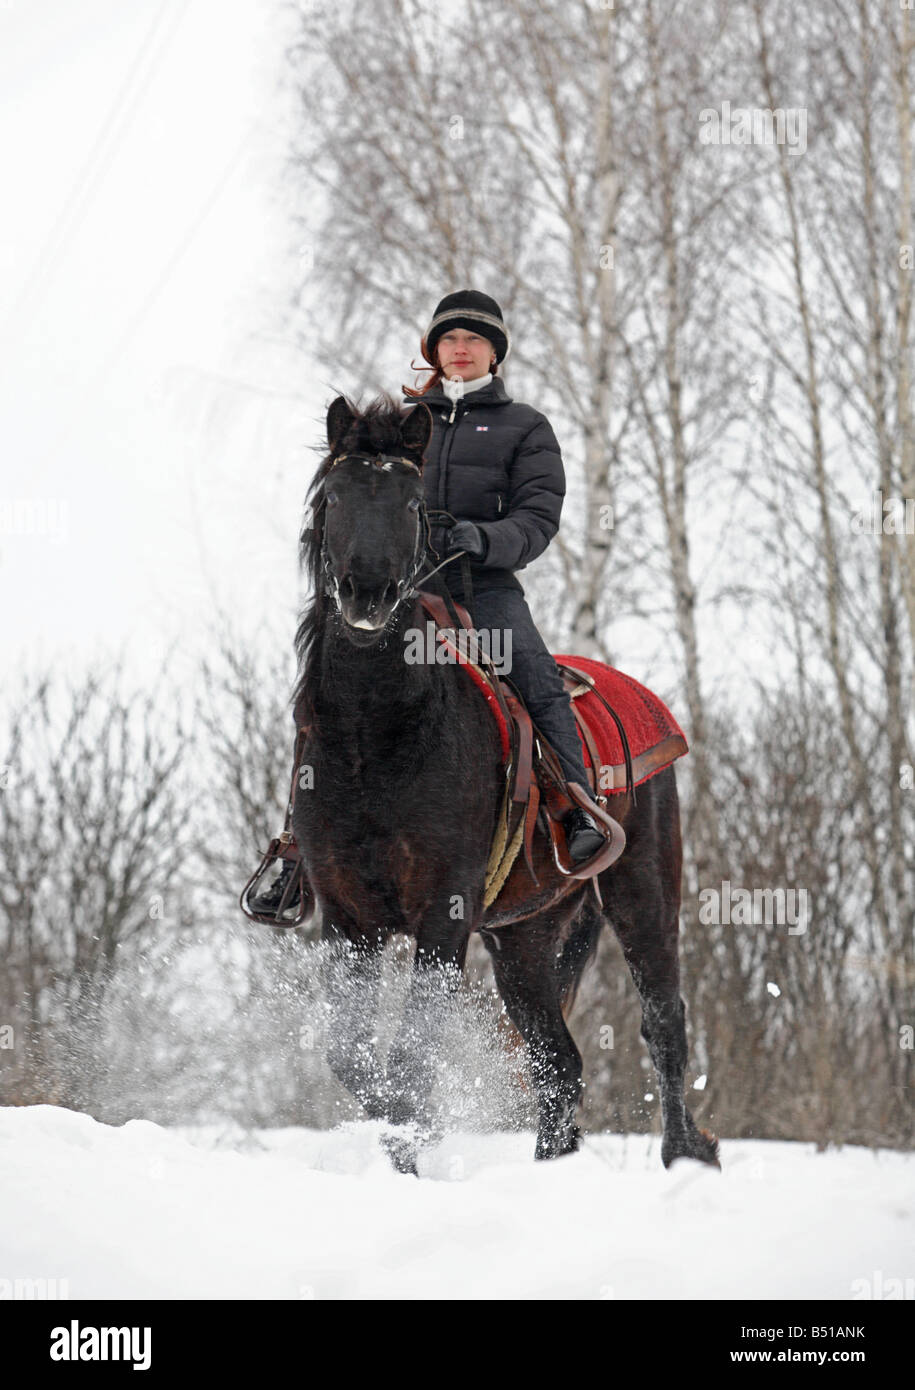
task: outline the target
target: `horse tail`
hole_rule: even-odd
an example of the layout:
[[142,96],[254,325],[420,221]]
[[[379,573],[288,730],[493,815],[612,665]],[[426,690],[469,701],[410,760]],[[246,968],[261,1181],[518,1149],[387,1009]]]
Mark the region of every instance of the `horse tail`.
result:
[[578,917],[569,936],[564,943],[558,966],[559,993],[563,1016],[567,1019],[574,1005],[579,985],[585,969],[596,953],[602,927],[602,916],[594,901],[590,887]]

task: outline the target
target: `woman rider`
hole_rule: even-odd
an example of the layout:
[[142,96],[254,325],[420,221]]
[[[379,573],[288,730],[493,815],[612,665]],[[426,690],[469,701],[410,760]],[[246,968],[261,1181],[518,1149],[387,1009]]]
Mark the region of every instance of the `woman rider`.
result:
[[[478,632],[511,632],[511,681],[522,695],[533,720],[553,746],[566,777],[588,791],[588,782],[571,705],[555,663],[535,626],[515,572],[541,555],[557,532],[565,489],[565,477],[558,443],[547,418],[533,407],[511,399],[496,372],[510,350],[510,338],[497,301],[477,291],[465,290],[447,296],[438,304],[421,346],[433,374],[422,389],[403,388],[409,404],[420,400],[430,408],[434,425],[423,468],[425,500],[429,512],[446,511],[457,520],[449,529],[432,524],[432,544],[441,556],[463,550],[470,557],[473,621]],[[577,805],[566,813],[563,821],[570,858],[580,863],[594,855],[606,838],[592,817]],[[287,862],[275,883],[248,904],[254,911],[269,914],[277,909],[293,866]],[[449,590],[459,602],[465,600],[459,563],[452,561],[444,570]]]
[[[497,373],[510,350],[510,337],[497,301],[478,291],[465,290],[446,296],[437,306],[421,345],[433,375],[421,389],[403,388],[408,401],[420,400],[431,409],[434,425],[423,468],[425,501],[430,512],[448,511],[457,521],[448,531],[432,525],[432,544],[441,555],[463,551],[471,558],[472,618],[477,631],[511,631],[511,680],[523,697],[534,723],[554,747],[567,779],[589,788],[570,700],[555,663],[536,628],[515,572],[541,555],[557,532],[566,485],[559,445],[547,418],[533,407],[511,399]],[[575,806],[563,819],[570,856],[577,863],[591,857],[604,841],[604,834],[587,811]],[[442,571],[454,599],[464,601],[460,565],[454,560]]]

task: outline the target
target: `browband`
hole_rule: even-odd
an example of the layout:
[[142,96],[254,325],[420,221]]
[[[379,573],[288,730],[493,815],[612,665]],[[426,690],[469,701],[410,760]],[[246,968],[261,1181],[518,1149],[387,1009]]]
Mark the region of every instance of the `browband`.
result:
[[330,466],[332,468],[342,461],[352,458],[359,459],[364,463],[383,468],[387,464],[397,462],[405,464],[421,474],[421,466],[414,461],[402,456],[391,456],[380,454],[373,458],[366,457],[362,455],[352,455],[346,454],[334,458]]

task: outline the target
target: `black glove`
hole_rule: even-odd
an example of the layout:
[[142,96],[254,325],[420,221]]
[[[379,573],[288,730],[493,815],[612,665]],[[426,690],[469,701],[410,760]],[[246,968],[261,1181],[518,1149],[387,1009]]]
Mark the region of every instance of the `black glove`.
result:
[[459,521],[452,528],[449,535],[448,547],[449,553],[456,551],[465,551],[472,557],[481,559],[485,556],[487,549],[487,542],[485,536],[477,525],[468,521]]

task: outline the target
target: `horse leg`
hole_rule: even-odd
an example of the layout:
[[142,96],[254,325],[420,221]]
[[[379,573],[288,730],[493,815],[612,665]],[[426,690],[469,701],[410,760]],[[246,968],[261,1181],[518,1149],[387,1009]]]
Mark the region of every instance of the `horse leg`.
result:
[[480,932],[491,955],[497,987],[511,1019],[527,1043],[539,1110],[539,1120],[535,1159],[555,1158],[578,1149],[580,1133],[574,1120],[582,1092],[582,1061],[562,1014],[563,982],[559,971],[563,912],[559,909],[533,918],[516,927]]
[[641,1035],[646,1041],[659,1084],[663,1127],[661,1157],[665,1168],[679,1157],[691,1157],[718,1166],[718,1142],[696,1126],[684,1098],[684,1078],[688,1052],[685,1023],[685,1004],[679,993],[679,963],[676,947],[677,921],[675,917],[665,933],[674,945],[661,947],[653,935],[636,931],[617,931],[631,975],[639,993],[642,1007]]
[[425,938],[414,954],[410,991],[398,1031],[389,1053],[386,1077],[386,1118],[399,1132],[384,1135],[383,1142],[395,1166],[399,1171],[416,1175],[418,1151],[433,1136],[428,1107],[435,1076],[438,1051],[448,1004],[459,989],[468,940],[466,929],[457,934],[451,921],[450,932],[443,933],[434,945]]
[[617,935],[642,1005],[641,1035],[646,1041],[659,1084],[663,1127],[661,1157],[665,1168],[679,1157],[691,1157],[719,1167],[717,1140],[697,1128],[684,1100],[684,1079],[688,1053],[685,1023],[685,1004],[680,995],[679,930],[679,853],[658,868],[657,856],[645,855],[644,862],[637,842],[628,861],[625,855],[607,874],[602,884],[606,916]]
[[382,1118],[385,1113],[384,1077],[377,1053],[375,1040],[381,961],[381,940],[348,937],[340,924],[340,914],[333,915],[327,910],[325,920],[331,923],[322,931],[326,949],[323,979],[328,1016],[326,1056],[331,1069],[344,1086],[363,1107],[370,1118]]

